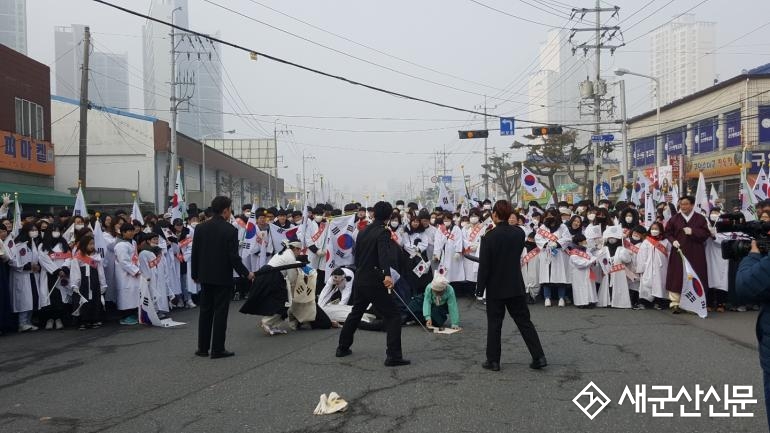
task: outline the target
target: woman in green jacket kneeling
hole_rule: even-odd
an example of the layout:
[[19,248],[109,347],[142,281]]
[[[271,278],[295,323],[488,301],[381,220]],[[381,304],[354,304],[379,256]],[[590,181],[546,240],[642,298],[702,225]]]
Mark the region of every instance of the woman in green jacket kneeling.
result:
[[436,273],[432,282],[426,287],[423,299],[423,314],[427,327],[444,327],[447,321],[447,315],[452,329],[460,329],[460,320],[456,297],[453,287],[449,284],[447,279],[442,275]]

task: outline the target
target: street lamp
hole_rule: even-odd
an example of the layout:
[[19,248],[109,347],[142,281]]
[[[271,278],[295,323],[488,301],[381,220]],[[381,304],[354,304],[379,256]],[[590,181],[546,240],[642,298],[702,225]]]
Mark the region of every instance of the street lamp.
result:
[[201,182],[202,202],[203,207],[206,205],[205,178],[206,165],[205,164],[205,139],[208,137],[221,134],[234,134],[237,130],[233,129],[231,130],[221,131],[207,134],[199,138],[201,144],[202,160]]
[[657,77],[634,72],[624,68],[616,68],[614,71],[615,75],[619,76],[628,75],[632,75],[647,78],[654,81],[655,85],[656,103],[656,117],[657,121],[656,138],[656,159],[657,165],[662,165],[663,151],[660,141],[661,137],[660,127],[661,123],[660,116],[660,79]]

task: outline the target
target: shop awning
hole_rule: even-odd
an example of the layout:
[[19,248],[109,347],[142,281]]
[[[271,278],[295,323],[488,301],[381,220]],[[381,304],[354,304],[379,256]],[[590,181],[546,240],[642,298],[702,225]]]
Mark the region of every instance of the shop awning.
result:
[[75,197],[67,193],[60,192],[50,188],[35,186],[0,182],[0,194],[8,193],[13,197],[14,192],[19,194],[19,201],[22,205],[63,206],[73,206],[75,201]]

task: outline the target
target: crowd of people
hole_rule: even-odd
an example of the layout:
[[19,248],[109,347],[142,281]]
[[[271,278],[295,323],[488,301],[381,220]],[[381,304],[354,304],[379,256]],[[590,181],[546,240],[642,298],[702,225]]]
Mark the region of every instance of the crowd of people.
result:
[[[200,211],[192,205],[184,218],[148,213],[139,217],[123,210],[86,216],[63,211],[56,214],[22,214],[19,221],[14,221],[11,201],[7,195],[0,210],[0,322],[3,332],[97,328],[111,318],[128,327],[141,321],[137,314],[142,286],[149,290],[159,317],[167,316],[175,309],[196,308],[200,287],[191,277],[190,264],[196,226],[212,218],[211,209]],[[511,214],[509,224],[521,227],[527,235],[521,259],[522,271],[530,303],[541,302],[548,307],[670,309],[679,314],[679,294],[682,289],[682,251],[704,283],[709,310],[719,312],[752,308],[735,300],[730,260],[722,258],[720,243],[735,237],[733,233],[717,233],[715,226],[723,212],[717,207],[704,216],[693,209],[694,197],[682,196],[676,204],[662,202],[656,207],[653,222],[643,223],[644,209],[630,202],[560,202],[545,208],[533,202]],[[352,202],[341,209],[325,204],[295,210],[245,206],[228,222],[238,229],[242,241],[252,229],[263,242],[276,230],[292,233],[280,243],[266,242],[238,246],[242,263],[254,279],[233,274],[234,299],[249,298],[241,312],[262,315],[259,325],[270,336],[304,327],[325,328],[341,326],[352,309],[355,262],[325,272],[330,256],[326,242],[331,220],[355,213],[355,235],[373,220],[373,210]],[[479,248],[482,237],[493,228],[490,200],[451,210],[420,208],[419,204],[397,201],[387,222],[397,263],[394,289],[399,294],[402,323],[421,322],[438,327],[461,328],[456,297],[473,296],[484,303],[484,293],[476,293]],[[383,329],[382,316],[374,308],[364,314],[362,328]],[[770,221],[770,202],[761,202],[757,209],[761,219]],[[267,265],[281,270],[281,274],[258,272]]]

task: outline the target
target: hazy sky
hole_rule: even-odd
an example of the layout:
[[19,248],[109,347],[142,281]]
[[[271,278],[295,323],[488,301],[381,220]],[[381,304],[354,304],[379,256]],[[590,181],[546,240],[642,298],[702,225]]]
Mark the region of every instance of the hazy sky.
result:
[[[483,103],[483,94],[502,96],[489,100],[490,112],[527,119],[526,76],[549,28],[492,11],[468,0],[355,1],[189,0],[190,27],[201,32],[218,33],[223,39],[322,70],[383,88],[470,109]],[[292,185],[301,169],[302,153],[315,158],[306,161],[308,177],[315,169],[343,193],[402,196],[409,182],[417,189],[434,171],[433,152],[447,149],[447,168],[459,177],[461,165],[478,182],[482,163],[483,140],[458,140],[457,129],[482,126],[483,118],[389,96],[275,63],[263,58],[255,62],[245,53],[225,46],[221,55],[237,89],[226,83],[231,92],[241,94],[254,118],[225,115],[225,128],[236,128],[239,137],[262,137],[273,130],[276,120],[292,133],[279,136],[279,153],[289,167],[278,171]],[[54,58],[53,30],[56,25],[89,24],[98,48],[108,47],[112,52],[129,54],[132,107],[141,113],[142,20],[87,0],[28,0],[29,56],[52,66]],[[709,0],[692,10],[698,20],[717,22],[717,70],[722,81],[744,69],[770,62],[770,25],[730,43],[768,20],[770,4],[767,0]],[[621,20],[633,15],[621,24],[627,42],[693,7],[703,0],[618,0]],[[557,27],[567,24],[565,4],[592,8],[593,2],[542,0],[480,0],[486,4],[515,15]],[[649,71],[649,38],[644,36],[616,52],[615,56],[603,55],[602,69],[611,80],[613,67],[621,66],[644,73]],[[648,81],[630,76],[627,83],[629,116],[649,109]],[[409,77],[326,49],[225,10],[212,3],[216,3],[318,43],[420,79]],[[298,22],[262,6],[262,4],[359,43],[423,66],[418,67],[372,51]],[[490,133],[489,148],[505,152],[513,139]],[[117,4],[146,13],[150,4],[148,0],[113,0]],[[225,94],[224,112],[244,114],[248,110]],[[421,120],[385,120],[323,119],[293,116],[404,118]],[[569,78],[577,84],[592,69],[584,68]]]

